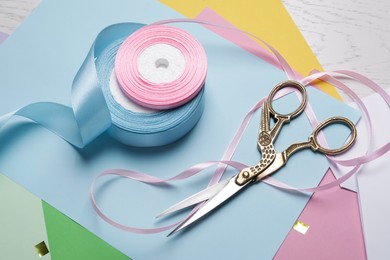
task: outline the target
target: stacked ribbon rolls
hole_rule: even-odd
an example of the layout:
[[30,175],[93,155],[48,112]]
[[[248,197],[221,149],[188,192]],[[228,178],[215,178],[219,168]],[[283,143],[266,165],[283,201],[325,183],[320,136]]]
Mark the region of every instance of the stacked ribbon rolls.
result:
[[184,104],[188,102],[198,94],[204,84],[207,70],[207,61],[204,49],[198,41],[187,32],[177,28],[168,26],[154,25],[145,27],[137,31],[124,41],[119,50],[116,56],[115,65],[115,70],[117,78],[123,91],[130,99],[143,106],[156,109],[170,109]]
[[119,40],[109,45],[96,61],[97,71],[101,82],[104,96],[111,114],[112,124],[108,132],[114,137],[125,144],[144,147],[165,145],[177,140],[191,130],[200,118],[203,110],[204,85],[207,71],[207,61],[205,51],[199,42],[187,32],[174,27],[164,26],[146,26],[132,33],[125,41]]
[[205,51],[198,41],[188,33],[178,28],[165,26],[147,26],[135,23],[123,23],[110,26],[101,31],[92,46],[87,56],[75,77],[72,86],[72,107],[56,103],[44,102],[33,103],[0,117],[0,128],[8,122],[15,114],[29,119],[50,130],[73,145],[82,148],[107,130],[115,138],[123,143],[134,146],[147,147],[166,145],[177,140],[182,137],[192,129],[201,117],[204,105],[204,86],[207,69],[207,63]]

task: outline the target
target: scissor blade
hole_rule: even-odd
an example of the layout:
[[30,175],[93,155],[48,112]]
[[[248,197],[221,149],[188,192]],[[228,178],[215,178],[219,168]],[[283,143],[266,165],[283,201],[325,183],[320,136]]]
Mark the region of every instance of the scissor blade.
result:
[[202,202],[211,198],[214,196],[229,183],[228,182],[227,180],[224,180],[197,193],[179,202],[165,210],[156,216],[156,218],[160,218],[161,217],[190,206]]
[[235,176],[233,176],[228,182],[226,186],[218,193],[213,197],[208,200],[200,209],[187,219],[185,220],[179,225],[169,234],[167,235],[169,236],[179,231],[193,223],[214,209],[220,205],[239,191],[250,183],[250,182],[241,186],[237,185],[235,181]]

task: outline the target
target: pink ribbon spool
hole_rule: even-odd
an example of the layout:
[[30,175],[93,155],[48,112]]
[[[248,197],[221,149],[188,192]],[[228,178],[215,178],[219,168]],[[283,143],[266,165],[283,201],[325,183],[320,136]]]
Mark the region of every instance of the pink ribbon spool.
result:
[[207,71],[207,60],[205,52],[200,43],[191,35],[185,31],[174,27],[158,25],[151,25],[142,28],[134,33],[125,40],[118,51],[115,62],[115,70],[116,76],[122,90],[128,98],[142,106],[154,109],[169,109],[177,107],[186,103],[198,94],[204,84]]

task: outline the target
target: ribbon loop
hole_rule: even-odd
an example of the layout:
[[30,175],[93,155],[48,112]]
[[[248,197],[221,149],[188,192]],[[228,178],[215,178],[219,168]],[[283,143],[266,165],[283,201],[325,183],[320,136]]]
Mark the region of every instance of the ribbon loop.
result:
[[[174,106],[181,105],[178,109],[154,113],[152,116],[141,113],[132,113],[120,107],[109,92],[109,76],[114,65],[114,59],[106,59],[106,51],[110,49],[108,56],[113,56],[125,38],[145,25],[134,23],[123,23],[110,26],[102,30],[97,37],[80,69],[74,79],[72,87],[72,107],[48,102],[33,103],[0,117],[0,129],[15,115],[21,116],[31,120],[52,131],[76,147],[82,148],[107,129],[122,142],[139,146],[147,146],[162,145],[180,138],[194,126],[202,113],[203,109],[203,88],[196,90],[186,98],[184,103],[175,103]],[[161,232],[171,228],[177,224],[155,229],[143,229],[124,226],[112,220],[101,211],[97,205],[94,196],[94,184],[99,178],[109,175],[117,175],[148,183],[160,183],[188,178],[213,165],[219,165],[211,179],[209,186],[219,181],[228,165],[241,170],[245,165],[231,160],[233,155],[247,126],[254,114],[262,105],[266,96],[254,105],[244,118],[232,140],[227,146],[221,161],[206,162],[198,164],[168,179],[160,179],[146,174],[122,170],[109,170],[98,175],[91,186],[90,193],[92,204],[99,216],[112,225],[127,231],[146,234]],[[278,67],[283,69],[289,79],[298,80],[306,86],[320,79],[328,82],[343,91],[353,99],[363,113],[363,117],[369,130],[369,139],[372,135],[370,117],[366,108],[358,96],[338,79],[348,76],[379,93],[390,106],[390,96],[379,86],[364,76],[354,72],[343,70],[332,72],[315,72],[305,78],[300,75],[291,67],[280,53],[270,45],[258,37],[242,30],[221,26],[204,21],[189,19],[174,19],[155,23],[151,26],[182,22],[196,23],[225,30],[232,30],[261,41],[273,54]],[[372,152],[369,146],[366,155],[347,160],[338,160],[332,157],[328,157],[331,163],[343,165],[354,166],[352,170],[335,181],[321,186],[309,188],[295,188],[276,180],[269,178],[262,181],[278,188],[300,192],[315,192],[330,188],[340,184],[355,174],[359,169],[361,165],[377,158],[388,152],[390,148],[390,141]],[[317,120],[309,104],[305,110],[307,116],[313,126],[317,124]],[[171,116],[178,114],[183,121],[178,122]],[[163,125],[155,125],[156,121],[169,123]],[[111,67],[103,68],[107,61],[110,62]],[[177,136],[171,136],[176,130]],[[197,72],[206,75],[201,70]],[[163,108],[171,108],[171,105]],[[199,83],[203,86],[204,81]]]

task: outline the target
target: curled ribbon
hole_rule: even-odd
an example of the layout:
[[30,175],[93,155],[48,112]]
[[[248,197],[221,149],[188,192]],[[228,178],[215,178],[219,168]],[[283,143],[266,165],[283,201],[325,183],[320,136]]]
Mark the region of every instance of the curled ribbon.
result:
[[[115,169],[107,170],[96,176],[90,188],[90,195],[93,206],[99,216],[112,225],[126,231],[144,234],[158,233],[169,229],[178,224],[178,223],[158,228],[149,228],[151,229],[132,227],[123,225],[111,219],[101,211],[94,198],[94,187],[96,182],[101,178],[108,175],[115,175],[147,183],[163,183],[185,179],[190,177],[206,169],[213,165],[219,165],[208,186],[215,184],[219,181],[227,166],[230,166],[240,170],[247,166],[241,163],[232,161],[231,159],[247,126],[255,112],[262,106],[267,97],[264,97],[252,107],[252,108],[246,115],[220,161],[210,161],[197,164],[170,178],[166,179],[162,179],[142,173],[129,170],[119,169]],[[274,57],[273,62],[284,71],[289,79],[300,81],[305,86],[314,83],[318,80],[322,80],[330,83],[344,92],[356,102],[363,115],[369,134],[368,138],[371,138],[371,121],[367,110],[364,104],[358,96],[338,79],[347,77],[359,82],[368,87],[381,94],[388,105],[390,105],[390,96],[378,85],[369,79],[360,74],[346,70],[331,72],[322,72],[314,71],[307,77],[303,77],[292,68],[278,51],[257,36],[241,30],[232,27],[228,27],[203,21],[182,18],[162,21],[152,24],[153,26],[180,22],[197,23],[212,28],[217,31],[222,30],[226,30],[241,33],[243,37],[251,37],[261,42],[270,49]],[[305,188],[295,188],[270,177],[262,181],[277,188],[299,192],[315,192],[334,187],[345,181],[356,173],[359,169],[361,165],[377,158],[388,152],[390,148],[390,142],[387,143],[373,152],[369,146],[365,155],[356,158],[345,160],[337,160],[332,157],[327,157],[331,163],[351,166],[355,166],[349,172],[340,178],[332,182],[317,187]],[[313,128],[317,125],[317,121],[313,111],[309,104],[305,107],[305,112]],[[261,56],[269,58],[268,52],[259,47],[261,52]],[[189,215],[190,217],[201,205],[193,209]]]
[[[122,80],[121,86],[126,83],[128,88],[131,81],[122,78],[118,75],[129,73],[136,70],[137,66],[132,63],[133,69],[128,67],[124,68],[117,62],[119,57],[125,60],[130,57],[126,50],[128,48],[123,49],[123,37],[109,45],[99,57],[95,60],[97,72],[101,83],[101,88],[109,110],[111,114],[111,118],[112,124],[108,130],[109,134],[123,143],[134,146],[140,146],[144,147],[159,146],[171,143],[188,133],[195,125],[200,118],[202,114],[204,106],[204,89],[203,87],[205,74],[194,76],[194,68],[187,68],[179,77],[175,82],[171,82],[159,84],[155,84],[151,82],[145,82],[137,84],[152,89],[158,88],[169,92],[172,88],[177,93],[181,93],[181,78],[198,77],[198,93],[184,104],[176,108],[160,110],[150,110],[146,112],[133,111],[126,108],[113,95],[111,87],[111,79],[112,71],[115,70],[118,79]],[[193,64],[196,59],[195,57],[189,57],[186,64]],[[125,40],[125,45],[129,44],[129,39],[133,41],[133,34]],[[138,81],[144,80],[142,76],[137,76]],[[176,100],[182,100],[183,96],[173,98]],[[175,32],[182,35],[182,30]],[[202,64],[207,64],[200,60],[198,61]],[[156,41],[162,38],[153,38]],[[117,50],[122,47],[122,52]],[[127,97],[126,102],[130,102]],[[159,103],[165,104],[163,101]],[[142,31],[149,31],[144,29]],[[156,99],[146,101],[148,102]]]
[[[50,102],[41,102],[30,104],[0,117],[0,128],[4,125],[15,115],[21,116],[31,120],[53,132],[76,147],[83,148],[94,139],[107,130],[113,137],[126,144],[145,147],[165,145],[179,139],[194,127],[203,112],[203,88],[207,67],[204,51],[198,42],[187,33],[177,28],[168,36],[172,45],[176,36],[181,40],[174,45],[185,54],[186,62],[184,72],[180,74],[178,79],[170,83],[152,84],[144,81],[144,86],[151,86],[173,91],[179,94],[166,106],[162,106],[166,100],[160,101],[160,107],[171,108],[186,103],[174,109],[156,111],[151,113],[144,113],[134,112],[123,108],[112,96],[109,87],[109,76],[114,66],[114,58],[117,51],[124,39],[146,25],[134,23],[123,23],[110,26],[102,30],[97,36],[73,81],[71,92],[72,107]],[[125,59],[127,53],[124,48],[118,58],[117,73],[121,75],[121,62],[119,58]],[[183,83],[194,80],[192,87],[196,89],[190,95]],[[153,37],[154,42],[168,37],[160,33]],[[196,47],[196,55],[189,55],[187,50]],[[129,87],[127,80],[119,77],[124,85]],[[200,64],[199,68],[193,63]]]
[[[81,148],[108,129],[119,136],[124,140],[129,140],[127,128],[121,128],[119,122],[128,120],[118,117],[118,125],[113,124],[112,118],[115,118],[110,107],[113,103],[107,102],[107,92],[102,91],[100,70],[98,65],[107,49],[111,48],[113,43],[120,45],[119,41],[124,39],[145,25],[135,23],[126,23],[109,26],[99,33],[78,73],[75,77],[72,87],[72,108],[60,104],[45,102],[33,103],[0,117],[0,127],[7,123],[13,116],[18,115],[32,120],[55,133],[73,145]],[[169,229],[172,226],[153,229],[142,229],[124,226],[112,220],[99,209],[94,198],[94,184],[101,178],[108,175],[117,175],[148,183],[168,182],[188,178],[213,165],[226,165],[218,168],[210,181],[210,185],[217,183],[221,177],[226,166],[231,166],[240,170],[247,166],[230,160],[247,126],[255,112],[261,107],[266,97],[255,104],[245,117],[225,152],[221,161],[206,162],[196,165],[169,179],[159,179],[155,177],[134,171],[116,169],[106,171],[98,175],[91,186],[90,193],[92,203],[98,215],[111,224],[117,227],[128,231],[140,233],[154,233]],[[211,26],[218,30],[228,30],[242,33],[243,36],[249,36],[258,40],[270,49],[274,57],[274,62],[285,71],[289,79],[297,80],[306,86],[319,80],[327,81],[346,93],[355,101],[362,112],[364,119],[369,130],[369,138],[371,138],[371,121],[367,110],[359,97],[339,80],[345,77],[358,81],[381,94],[388,105],[390,105],[390,96],[379,86],[364,76],[354,72],[344,70],[332,72],[315,72],[304,78],[294,71],[280,54],[271,46],[256,36],[241,30],[217,25],[206,22],[189,19],[175,19],[156,23],[151,26],[180,22],[186,22],[202,24],[206,26]],[[365,155],[346,160],[337,160],[331,157],[327,157],[332,163],[350,166],[354,166],[352,170],[334,182],[311,188],[295,188],[268,177],[265,182],[278,188],[303,192],[314,192],[333,187],[345,181],[358,171],[360,165],[375,159],[389,151],[390,147],[390,141],[384,145],[373,151],[369,146]],[[202,90],[200,90],[192,100],[199,98],[194,114],[200,117],[202,104],[201,100]],[[316,119],[311,108],[307,106],[305,112],[312,125],[316,125]],[[47,111],[51,112],[52,117],[46,117]],[[169,132],[165,132],[168,137]]]

